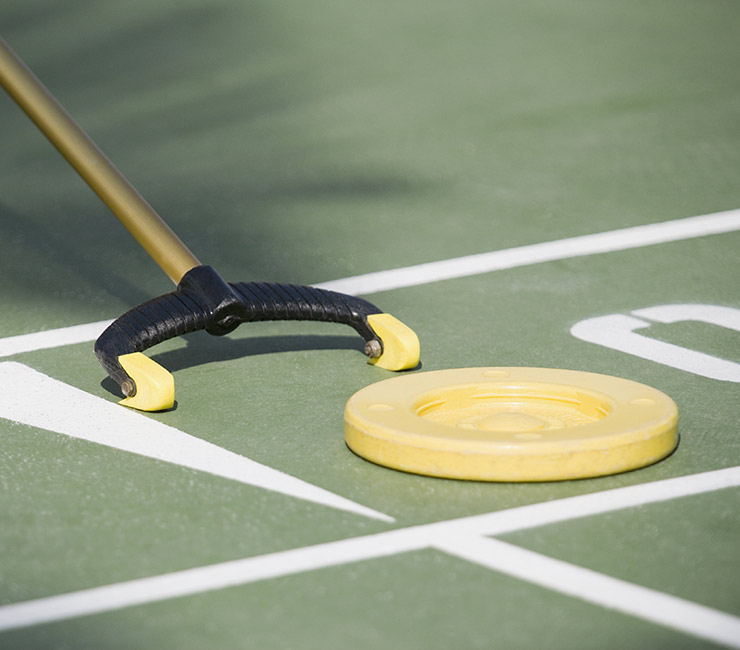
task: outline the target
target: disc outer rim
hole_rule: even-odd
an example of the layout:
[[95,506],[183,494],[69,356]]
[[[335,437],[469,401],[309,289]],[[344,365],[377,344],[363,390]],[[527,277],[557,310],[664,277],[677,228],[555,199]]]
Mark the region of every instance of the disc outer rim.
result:
[[[445,478],[490,481],[550,481],[594,477],[618,473],[652,464],[671,454],[678,442],[678,409],[671,398],[654,388],[631,380],[590,372],[541,368],[503,367],[479,367],[425,372],[392,378],[361,389],[350,398],[345,409],[345,439],[351,450],[371,462],[402,471]],[[601,393],[613,401],[612,411],[602,419],[574,428],[581,433],[570,440],[518,441],[484,440],[459,442],[465,435],[445,436],[452,429],[447,425],[426,421],[414,413],[408,401],[442,386],[456,386],[462,383],[480,382],[485,373],[507,373],[507,378],[484,380],[492,385],[510,382],[526,382],[528,377],[535,377],[534,382],[559,379],[569,382],[555,382],[577,390]],[[377,402],[376,396],[385,397],[389,394],[394,396],[388,405],[394,408],[372,413],[367,408],[368,402]],[[644,400],[647,395],[654,405],[638,407],[627,404],[631,399]],[[604,387],[618,387],[627,398],[615,399]],[[636,415],[644,412],[642,420]]]

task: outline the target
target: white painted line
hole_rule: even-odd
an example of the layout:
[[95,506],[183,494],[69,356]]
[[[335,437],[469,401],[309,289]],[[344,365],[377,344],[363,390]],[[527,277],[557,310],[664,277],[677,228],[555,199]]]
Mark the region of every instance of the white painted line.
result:
[[0,631],[23,627],[98,613],[260,581],[348,563],[397,554],[400,546],[404,551],[428,546],[429,539],[407,529],[383,534],[329,543],[202,567],[35,600],[0,607]]
[[632,313],[637,316],[662,323],[669,324],[688,321],[693,321],[706,323],[740,332],[740,309],[723,306],[707,304],[670,304],[666,305],[660,305],[633,311]]
[[740,466],[728,468],[587,494],[459,519],[454,521],[459,534],[476,535],[498,535],[529,528],[597,515],[622,509],[641,506],[734,487],[740,487]]
[[92,323],[60,328],[4,338],[0,338],[0,357],[8,356],[25,352],[59,347],[96,340],[103,331],[112,321],[106,320]]
[[473,536],[456,536],[436,541],[433,546],[439,550],[485,567],[591,603],[599,605],[691,635],[735,648],[740,648],[740,618],[714,609],[546,556],[498,540]]
[[314,286],[355,295],[359,295],[419,285],[551,261],[631,249],[740,230],[740,209],[586,235],[423,264],[372,273],[321,283]]
[[[360,295],[424,284],[540,263],[642,247],[740,230],[740,209],[722,212],[546,242],[361,275],[319,283],[312,286],[355,295]],[[10,337],[0,338],[0,357],[36,350],[56,347],[95,340],[111,321],[98,322]]]
[[395,521],[392,517],[363,506],[336,494],[227,450],[146,416],[80,390],[16,362],[1,362],[0,367],[0,417],[43,429],[192,469],[315,503],[387,522]]
[[[632,355],[687,372],[717,380],[740,383],[740,364],[732,361],[639,334],[636,330],[647,329],[652,324],[647,321],[622,314],[612,314],[585,319],[574,324],[569,332],[578,339]],[[639,310],[632,313],[643,314],[650,310]]]
[[387,556],[430,547],[438,540],[498,534],[564,521],[726,488],[740,486],[740,466],[731,468],[585,495],[469,517],[406,528],[217,564],[13,604],[0,607],[0,631],[40,624],[205,592],[352,562]]

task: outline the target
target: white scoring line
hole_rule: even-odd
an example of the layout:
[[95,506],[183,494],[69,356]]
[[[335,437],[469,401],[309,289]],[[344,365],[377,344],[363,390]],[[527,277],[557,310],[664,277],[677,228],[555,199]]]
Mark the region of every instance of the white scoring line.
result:
[[[315,284],[316,287],[357,295],[369,294],[387,290],[432,283],[440,281],[552,261],[642,247],[740,230],[740,209],[727,211],[546,242],[361,275]],[[0,339],[0,357],[95,340],[111,321],[92,323],[9,337]]]
[[[594,493],[479,515],[390,531],[216,564],[17,603],[0,607],[0,631],[41,624],[206,592],[353,562],[367,560],[435,546],[487,535],[495,535],[514,531],[727,488],[740,486],[740,466],[730,468]],[[599,594],[584,590],[578,597],[611,608]],[[693,634],[713,639],[711,630],[693,630]],[[729,615],[717,612],[717,616],[735,619]],[[643,619],[655,613],[644,612]],[[668,621],[661,621],[665,625],[672,627]]]
[[727,211],[669,221],[632,227],[512,248],[361,275],[322,283],[314,286],[355,295],[360,295],[424,284],[546,262],[604,253],[619,251],[740,230],[740,209]]
[[465,537],[455,537],[435,542],[433,547],[457,557],[552,590],[573,597],[692,635],[717,642],[735,648],[740,648],[740,618],[720,611],[648,588],[634,584],[497,540],[484,537],[469,536]]
[[96,322],[36,332],[4,338],[0,338],[0,357],[9,356],[26,352],[59,347],[92,341],[96,340],[109,324],[113,323],[112,319]]
[[108,400],[93,395],[50,377],[18,362],[5,361],[0,364],[0,417],[30,426],[217,476],[292,497],[387,522],[395,522],[394,518],[355,502],[323,488],[253,460],[130,409],[123,408]]

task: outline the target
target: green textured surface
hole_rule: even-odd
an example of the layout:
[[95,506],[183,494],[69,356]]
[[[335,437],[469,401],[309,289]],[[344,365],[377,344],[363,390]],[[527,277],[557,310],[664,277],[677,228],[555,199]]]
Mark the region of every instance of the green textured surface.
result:
[[[386,2],[364,5],[342,2],[146,2],[9,0],[0,7],[0,32],[198,256],[228,279],[307,283],[740,207],[740,5],[735,2]],[[0,605],[308,545],[739,465],[738,384],[708,379],[575,339],[569,329],[582,319],[673,303],[705,303],[740,308],[740,232],[614,253],[557,261],[366,296],[413,327],[422,339],[423,370],[495,365],[559,367],[618,375],[654,386],[674,398],[681,414],[679,450],[661,464],[617,477],[552,484],[491,484],[444,481],[398,473],[364,462],[343,445],[342,409],[352,393],[389,375],[364,363],[359,339],[340,326],[288,323],[249,324],[223,340],[195,334],[163,344],[152,353],[177,378],[177,409],[147,416],[395,517],[389,524],[0,419]],[[704,648],[712,643],[571,598],[428,549],[0,634],[1,648],[608,648]],[[172,286],[6,95],[0,96],[0,338],[112,318]],[[737,489],[732,489],[509,534],[512,543],[739,616]],[[11,359],[107,400],[114,400],[87,343],[19,354]],[[738,332],[699,323],[651,326],[653,337],[740,363]]]
[[[357,565],[258,584],[247,590],[230,590],[164,604],[55,625],[25,635],[10,633],[7,640],[22,643],[27,639],[43,648],[60,638],[68,639],[70,647],[166,647],[175,640],[175,646],[203,647],[217,640],[225,647],[300,648],[347,647],[375,648],[385,647],[442,649],[452,647],[479,648],[607,648],[630,647],[698,649],[717,647],[635,619],[614,614],[576,600],[566,599],[507,577],[480,569],[449,557],[428,551]],[[233,611],[239,611],[240,626],[234,626]],[[173,627],[180,634],[173,638]]]

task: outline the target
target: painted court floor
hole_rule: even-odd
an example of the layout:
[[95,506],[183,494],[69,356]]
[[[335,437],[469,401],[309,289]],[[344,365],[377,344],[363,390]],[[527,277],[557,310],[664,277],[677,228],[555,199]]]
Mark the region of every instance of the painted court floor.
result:
[[539,483],[501,483],[439,479],[395,471],[358,458],[344,443],[343,407],[354,393],[393,374],[367,363],[357,333],[338,324],[281,322],[247,323],[224,338],[192,333],[155,346],[149,354],[175,376],[176,404],[169,412],[141,413],[117,405],[120,394],[92,354],[92,344],[108,323],[139,303],[172,290],[172,284],[5,94],[0,101],[0,648],[564,648],[740,648],[740,428],[740,185],[739,5],[726,2],[407,2],[362,6],[336,2],[72,2],[8,2],[0,8],[1,33],[201,260],[230,280],[309,284],[364,297],[413,327],[421,341],[422,372],[455,368],[502,366],[569,369],[613,375],[647,384],[669,395],[679,407],[679,445],[667,459],[642,469],[601,478]]

